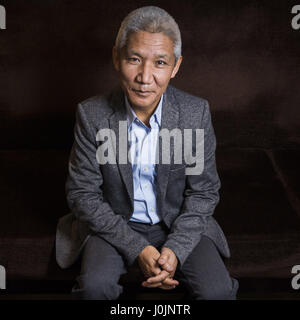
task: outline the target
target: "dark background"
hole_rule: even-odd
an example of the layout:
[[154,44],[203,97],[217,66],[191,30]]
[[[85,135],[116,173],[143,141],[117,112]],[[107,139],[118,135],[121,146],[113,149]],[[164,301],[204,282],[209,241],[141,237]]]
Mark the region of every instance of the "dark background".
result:
[[64,148],[71,143],[74,112],[78,102],[88,97],[108,91],[116,84],[117,78],[112,65],[111,50],[122,19],[132,10],[143,5],[156,5],[165,9],[176,19],[182,32],[184,60],[179,73],[172,83],[183,90],[208,99],[215,114],[215,127],[219,146],[270,147],[299,147],[300,112],[298,107],[300,99],[299,82],[300,31],[293,30],[291,26],[291,9],[298,1],[240,1],[111,1],[91,0],[87,1],[49,0],[0,1],[7,9],[7,29],[0,32],[0,148]]
[[[54,251],[55,232],[58,218],[69,212],[66,201],[64,188],[67,172],[68,158],[73,141],[73,130],[77,103],[91,96],[106,93],[117,84],[118,78],[112,64],[111,51],[122,20],[132,10],[145,5],[156,5],[168,11],[176,20],[181,31],[183,43],[183,62],[177,76],[171,82],[175,87],[209,100],[217,141],[217,165],[222,185],[220,202],[214,214],[228,238],[232,256],[227,263],[230,273],[240,280],[242,295],[247,289],[259,290],[259,297],[265,297],[266,290],[272,292],[285,290],[276,297],[284,298],[290,289],[291,266],[300,264],[300,108],[300,31],[291,28],[291,9],[298,1],[272,0],[248,1],[180,1],[22,0],[0,0],[6,9],[7,30],[0,30],[0,191],[1,209],[0,232],[0,264],[6,267],[9,292],[30,292],[33,287],[42,291],[48,288],[45,283],[51,283],[54,293],[62,289],[70,293],[70,283],[78,273],[78,265],[69,271],[59,269],[55,262]],[[283,288],[275,280],[283,280]],[[64,287],[60,284],[69,281]]]

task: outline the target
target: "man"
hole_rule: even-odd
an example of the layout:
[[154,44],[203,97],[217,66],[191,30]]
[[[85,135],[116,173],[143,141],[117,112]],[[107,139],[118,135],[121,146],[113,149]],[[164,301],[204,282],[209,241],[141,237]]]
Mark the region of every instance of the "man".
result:
[[[81,272],[72,291],[75,298],[88,299],[118,299],[124,288],[118,283],[121,276],[136,262],[145,278],[141,284],[145,287],[172,290],[181,282],[185,284],[193,299],[235,299],[238,286],[237,280],[230,277],[220,255],[230,257],[229,248],[223,233],[212,215],[219,200],[220,181],[216,170],[215,155],[216,142],[210,116],[209,106],[206,100],[188,94],[169,85],[170,79],[175,77],[182,61],[180,32],[177,24],[167,12],[157,7],[149,6],[134,10],[122,22],[113,50],[113,64],[120,76],[121,87],[108,96],[93,97],[79,104],[76,112],[75,138],[69,161],[69,173],[66,186],[68,204],[72,212],[60,219],[57,230],[56,249],[57,262],[63,268],[69,267],[82,253]],[[204,130],[203,169],[200,173],[186,174],[193,166],[179,153],[180,162],[165,163],[153,161],[153,155],[162,155],[164,150],[159,139],[159,132],[176,130]],[[173,158],[179,154],[171,141],[170,153]],[[126,146],[129,151],[125,156],[118,152]],[[200,144],[190,141],[194,153]],[[120,126],[125,120],[127,125],[125,133]],[[107,164],[103,159],[111,159]]]

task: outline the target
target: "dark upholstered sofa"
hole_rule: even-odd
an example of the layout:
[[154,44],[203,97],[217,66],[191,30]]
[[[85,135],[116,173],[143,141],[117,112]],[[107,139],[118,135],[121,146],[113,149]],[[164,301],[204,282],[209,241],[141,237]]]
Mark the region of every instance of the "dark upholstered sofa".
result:
[[[299,73],[296,68],[299,64],[300,48],[299,33],[289,26],[290,7],[287,1],[278,1],[276,6],[270,1],[210,1],[164,1],[155,3],[170,12],[178,22],[182,32],[184,60],[180,72],[172,83],[176,87],[209,100],[217,141],[217,166],[221,181],[220,200],[215,212],[215,217],[223,229],[229,241],[232,257],[225,261],[232,276],[240,280],[240,297],[249,290],[257,291],[263,299],[267,291],[282,293],[281,298],[291,291],[291,267],[300,263],[300,150]],[[121,20],[130,10],[150,3],[146,1],[131,1],[125,5],[122,1],[88,1],[62,1],[43,2],[9,1],[3,3],[9,13],[6,30],[0,30],[0,186],[1,208],[0,233],[0,264],[6,268],[7,288],[0,296],[7,294],[69,293],[80,267],[79,262],[67,270],[61,270],[55,262],[55,232],[58,218],[69,212],[65,197],[65,185],[69,153],[72,146],[76,104],[90,96],[107,92],[116,84],[117,76],[112,69],[111,50]],[[133,298],[148,291],[144,289],[135,290],[135,270],[121,280],[130,288],[123,296]],[[182,288],[178,288],[178,297],[186,297]]]

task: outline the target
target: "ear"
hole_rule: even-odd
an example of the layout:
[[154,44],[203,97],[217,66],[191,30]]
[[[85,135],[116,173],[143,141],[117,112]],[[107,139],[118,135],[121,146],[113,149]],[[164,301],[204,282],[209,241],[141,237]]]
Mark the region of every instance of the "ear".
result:
[[117,69],[115,70],[119,72],[119,60],[117,48],[114,46],[113,45],[112,54],[112,58],[114,66],[114,68]]
[[177,61],[175,66],[172,72],[171,78],[174,78],[178,71],[182,61],[183,57],[184,56],[180,56]]

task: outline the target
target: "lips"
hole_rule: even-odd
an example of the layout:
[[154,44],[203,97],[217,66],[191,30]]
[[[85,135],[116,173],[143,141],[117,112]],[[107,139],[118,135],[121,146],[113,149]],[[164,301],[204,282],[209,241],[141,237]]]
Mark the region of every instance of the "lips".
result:
[[132,90],[139,93],[149,93],[152,91],[145,91],[141,90],[133,89]]
[[152,91],[147,91],[137,90],[132,88],[132,90],[137,96],[142,97],[147,97],[152,94]]

